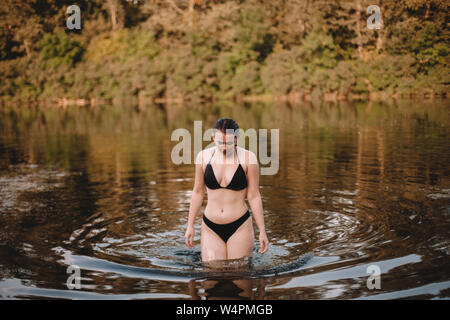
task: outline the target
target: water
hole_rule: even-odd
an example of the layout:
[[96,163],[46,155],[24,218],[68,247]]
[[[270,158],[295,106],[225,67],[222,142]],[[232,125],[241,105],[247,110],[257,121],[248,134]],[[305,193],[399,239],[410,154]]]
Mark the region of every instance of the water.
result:
[[[412,102],[343,104],[281,105],[148,106],[140,107],[131,105],[95,107],[2,107],[0,114],[0,299],[220,299],[448,299],[450,295],[450,252],[449,107],[446,100]],[[224,265],[222,271],[212,270],[202,264],[200,250],[200,213],[195,228],[195,247],[191,251],[183,244],[194,174],[193,165],[176,165],[171,162],[171,149],[179,142],[169,140],[173,130],[183,127],[193,132],[193,120],[202,120],[204,131],[222,116],[232,117],[245,129],[280,129],[279,172],[275,175],[260,176],[260,185],[267,232],[270,242],[269,251],[261,256],[256,236],[253,256],[247,261],[234,261]],[[68,266],[77,266],[81,272],[80,288],[68,289]],[[373,266],[380,271],[380,288],[369,289],[368,284]]]

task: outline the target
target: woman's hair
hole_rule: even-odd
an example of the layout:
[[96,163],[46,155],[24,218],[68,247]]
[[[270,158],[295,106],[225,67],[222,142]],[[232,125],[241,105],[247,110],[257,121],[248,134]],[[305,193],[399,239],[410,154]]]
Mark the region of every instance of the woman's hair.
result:
[[213,127],[214,131],[217,130],[218,130],[224,133],[225,134],[227,134],[226,130],[228,129],[232,129],[235,136],[237,139],[239,136],[240,130],[238,125],[233,119],[229,118],[222,118],[218,120],[217,121]]

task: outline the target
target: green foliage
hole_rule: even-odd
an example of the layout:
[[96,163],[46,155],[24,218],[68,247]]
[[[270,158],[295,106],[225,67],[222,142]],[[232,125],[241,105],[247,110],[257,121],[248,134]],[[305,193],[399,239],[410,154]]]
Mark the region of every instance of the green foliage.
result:
[[323,68],[330,69],[336,66],[337,63],[336,58],[336,46],[333,38],[325,33],[321,26],[322,22],[319,20],[315,26],[314,29],[309,32],[302,43],[301,50],[301,55],[304,61],[312,65],[313,68]]
[[417,72],[416,63],[415,59],[411,55],[399,56],[392,56],[386,55],[372,61],[357,64],[355,70],[358,79],[362,79],[357,84],[357,93],[366,93],[372,91],[385,91],[392,92],[399,91],[404,92],[408,90],[415,90],[420,89],[415,85],[415,76]]
[[61,31],[59,31],[54,34],[45,34],[38,44],[38,48],[40,49],[40,58],[45,69],[54,68],[63,64],[71,66],[80,61],[84,50],[84,48],[81,43],[73,39],[68,35]]
[[418,34],[413,40],[411,44],[411,50],[416,56],[421,66],[421,70],[428,71],[430,67],[432,67],[438,64],[445,64],[448,58],[449,50],[449,46],[448,42],[440,42],[439,40],[441,37],[439,30],[432,24],[427,24]]
[[[291,91],[297,91],[301,89],[311,90],[315,87],[321,87],[329,91],[333,91],[338,90],[341,86],[339,73],[347,70],[341,64],[338,69],[334,70],[338,65],[336,50],[336,46],[332,37],[326,34],[323,28],[320,19],[317,24],[307,35],[300,46],[295,46],[288,50],[283,50],[268,57],[267,64],[262,70],[262,80],[265,87],[270,93],[287,93]],[[348,73],[344,76],[348,77]]]
[[[34,6],[35,0],[16,2],[8,0],[6,6],[0,10],[0,95],[25,98],[84,97],[112,98],[122,96],[135,96],[151,98],[218,99],[246,95],[270,94],[274,95],[305,92],[315,97],[325,93],[360,94],[383,91],[390,93],[427,90],[447,92],[450,72],[448,66],[449,43],[445,9],[449,7],[444,0],[413,0],[401,1],[387,0],[379,3],[383,11],[383,29],[378,32],[365,28],[367,4],[373,4],[368,0],[350,1],[342,0],[312,1],[293,0],[273,1],[248,0],[244,1],[224,0],[197,5],[192,16],[181,2],[175,1],[186,14],[182,14],[164,1],[148,1],[137,6],[115,0],[115,9],[98,0],[79,2],[83,12],[82,31],[66,33],[57,27],[66,18],[63,10],[69,2],[48,1],[40,13]],[[112,30],[113,13],[120,13],[123,24],[116,21],[116,29]]]
[[106,57],[111,56],[118,60],[125,60],[136,56],[152,58],[156,57],[160,51],[160,48],[156,42],[153,34],[147,30],[137,28],[131,30],[123,29],[101,34],[93,38],[90,42],[86,52],[86,60],[96,63],[100,62]]
[[258,53],[257,61],[261,62],[272,52],[275,42],[275,35],[270,32],[270,25],[262,13],[263,11],[257,7],[249,6],[251,7],[243,7],[237,20],[236,33],[236,38],[239,45],[245,51],[253,50]]
[[267,58],[264,65],[261,69],[261,76],[262,84],[266,91],[275,94],[286,94],[290,92],[294,83],[293,78],[294,74],[301,75],[305,71],[295,62],[295,58],[293,55],[293,51],[285,50],[281,50],[281,51],[274,53]]
[[118,31],[103,33],[97,36],[92,38],[87,48],[85,55],[85,60],[91,62],[95,63],[99,63],[108,56],[113,56],[118,57],[124,54],[124,50],[125,44],[123,40],[124,38],[125,30],[120,30]]

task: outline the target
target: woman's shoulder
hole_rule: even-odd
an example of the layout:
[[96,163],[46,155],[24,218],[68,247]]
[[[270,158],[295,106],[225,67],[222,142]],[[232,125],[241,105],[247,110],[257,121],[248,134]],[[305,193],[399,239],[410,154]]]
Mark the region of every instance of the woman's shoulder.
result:
[[251,151],[241,147],[237,146],[238,154],[239,158],[244,160],[243,162],[246,164],[257,164],[257,158],[254,152]]
[[207,159],[211,156],[214,148],[212,147],[201,150],[198,154],[197,154],[195,163],[197,164],[201,164],[208,161]]

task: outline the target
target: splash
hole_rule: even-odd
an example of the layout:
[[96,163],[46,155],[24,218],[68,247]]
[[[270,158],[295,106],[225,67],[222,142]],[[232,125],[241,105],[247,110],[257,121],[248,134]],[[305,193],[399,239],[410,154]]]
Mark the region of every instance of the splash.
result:
[[[310,252],[300,255],[298,258],[291,262],[268,268],[260,265],[254,265],[253,259],[249,258],[226,261],[217,261],[217,263],[212,269],[211,265],[206,265],[202,263],[173,263],[171,268],[138,267],[87,256],[77,255],[68,250],[59,247],[52,249],[63,258],[59,262],[65,265],[75,265],[79,266],[81,270],[88,270],[99,271],[105,273],[115,273],[126,277],[162,280],[188,281],[192,279],[213,278],[246,277],[244,278],[265,277],[274,276],[282,274],[294,274],[298,272],[302,272],[303,268],[314,255]],[[176,252],[175,255],[180,255],[187,254],[187,252]],[[199,253],[190,253],[188,254],[197,257]]]

